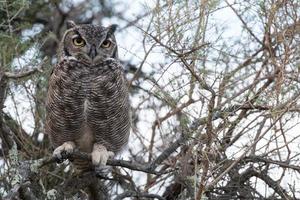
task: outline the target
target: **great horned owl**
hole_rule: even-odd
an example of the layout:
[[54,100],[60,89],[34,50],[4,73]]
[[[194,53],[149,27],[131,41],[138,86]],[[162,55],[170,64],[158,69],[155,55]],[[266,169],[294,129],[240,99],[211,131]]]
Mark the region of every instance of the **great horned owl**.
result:
[[[129,135],[130,122],[128,90],[122,66],[118,60],[117,46],[114,34],[116,26],[105,27],[86,24],[78,25],[71,21],[66,24],[68,29],[65,33],[60,44],[58,55],[58,63],[54,68],[49,81],[49,86],[46,104],[47,113],[45,130],[49,137],[55,149],[53,155],[58,158],[61,158],[63,152],[70,153],[76,148],[84,152],[91,153],[93,165],[105,165],[108,158],[121,150],[123,146],[127,143]],[[87,164],[75,159],[74,163],[78,166]],[[90,162],[88,166],[92,166]]]

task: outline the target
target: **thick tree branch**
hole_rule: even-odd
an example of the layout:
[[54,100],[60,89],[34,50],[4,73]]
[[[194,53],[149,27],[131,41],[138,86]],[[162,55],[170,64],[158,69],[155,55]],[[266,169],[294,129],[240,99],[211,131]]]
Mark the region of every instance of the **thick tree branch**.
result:
[[[143,165],[143,164],[136,163],[129,161],[113,159],[109,159],[107,162],[107,165],[111,166],[115,166],[124,167],[132,170],[139,171],[152,174],[159,175],[164,174],[155,170],[155,168],[151,168],[146,164]],[[87,153],[76,151],[71,154],[67,155],[64,155],[63,159],[80,159],[84,160],[91,161],[91,155]],[[56,158],[55,158],[51,156],[42,159],[38,167],[42,167],[51,163],[57,162]]]

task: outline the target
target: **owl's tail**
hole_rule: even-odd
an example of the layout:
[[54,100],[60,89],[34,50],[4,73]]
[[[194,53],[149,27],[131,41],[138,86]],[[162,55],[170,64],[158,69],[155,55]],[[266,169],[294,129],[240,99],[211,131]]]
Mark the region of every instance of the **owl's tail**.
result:
[[107,189],[103,182],[102,181],[98,179],[99,180],[95,183],[90,185],[87,189],[88,196],[88,200],[108,200],[110,199],[108,193]]
[[[110,200],[107,187],[104,181],[98,177],[97,177],[95,172],[94,171],[90,171],[86,172],[82,171],[79,172],[78,169],[74,169],[80,174],[73,174],[74,177],[76,177],[77,183],[74,187],[76,187],[77,186],[83,196],[83,199],[94,200]],[[79,183],[85,183],[84,187],[80,186],[81,184]],[[87,165],[83,165],[83,166],[85,170]]]
[[72,163],[74,166],[75,173],[80,173],[88,171],[90,171],[94,170],[94,167],[90,161],[79,159],[76,159],[72,160]]
[[[86,188],[84,190],[88,197],[88,200],[109,200],[107,189],[103,181],[94,175],[93,177],[90,177],[91,184]],[[79,159],[75,159],[71,162],[74,166],[74,173],[78,175],[80,174],[82,175],[86,173],[91,173],[95,170],[93,165],[90,161]]]

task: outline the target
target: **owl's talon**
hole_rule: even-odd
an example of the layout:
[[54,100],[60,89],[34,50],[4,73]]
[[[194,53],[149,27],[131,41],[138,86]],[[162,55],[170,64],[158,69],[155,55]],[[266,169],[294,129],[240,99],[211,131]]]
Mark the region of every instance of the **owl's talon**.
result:
[[109,158],[114,156],[115,155],[114,152],[110,151],[107,151],[106,147],[103,147],[105,146],[99,144],[95,144],[93,148],[93,150],[91,154],[92,157],[92,161],[93,165],[98,166],[105,166]]
[[53,156],[56,160],[59,163],[63,162],[70,154],[72,154],[75,148],[75,143],[70,141],[64,143],[60,146],[56,148],[53,152]]

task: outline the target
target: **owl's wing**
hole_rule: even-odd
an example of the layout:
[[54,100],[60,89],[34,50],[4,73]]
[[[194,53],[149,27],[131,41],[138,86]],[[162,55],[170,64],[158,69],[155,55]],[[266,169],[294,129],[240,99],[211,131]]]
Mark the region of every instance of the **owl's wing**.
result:
[[129,134],[130,122],[130,115],[129,110],[130,110],[128,94],[127,82],[125,78],[124,73],[123,67],[119,61],[115,59],[107,59],[102,67],[109,69],[104,71],[95,78],[93,86],[91,89],[91,95],[89,105],[88,122],[91,129],[95,134],[95,142],[104,145],[109,151],[118,152],[127,142]]
[[81,88],[81,83],[78,79],[78,71],[74,70],[72,71],[73,66],[67,66],[71,64],[67,62],[60,62],[54,67],[51,75],[49,81],[49,86],[47,95],[46,106],[46,112],[47,110],[45,129],[46,133],[49,134],[52,144],[56,147],[62,144],[67,141],[72,141],[80,136],[80,130],[81,124],[83,120],[82,112],[83,96],[83,92]]

